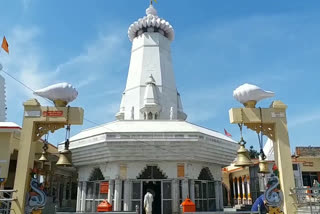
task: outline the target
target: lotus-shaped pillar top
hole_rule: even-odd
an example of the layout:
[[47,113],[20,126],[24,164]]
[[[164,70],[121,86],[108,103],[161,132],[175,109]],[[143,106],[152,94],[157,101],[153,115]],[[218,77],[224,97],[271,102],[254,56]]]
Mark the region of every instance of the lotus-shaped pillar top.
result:
[[249,107],[254,108],[257,102],[263,99],[269,98],[274,96],[274,92],[268,91],[266,91],[255,85],[254,85],[246,83],[236,88],[233,92],[233,97],[238,101],[243,104],[244,104],[245,107]]
[[60,83],[49,86],[45,88],[41,89],[35,91],[34,94],[48,99],[54,102],[55,106],[59,106],[61,107],[65,106],[70,102],[71,102],[76,99],[76,98],[78,94],[77,90],[70,84],[63,82],[65,83]]

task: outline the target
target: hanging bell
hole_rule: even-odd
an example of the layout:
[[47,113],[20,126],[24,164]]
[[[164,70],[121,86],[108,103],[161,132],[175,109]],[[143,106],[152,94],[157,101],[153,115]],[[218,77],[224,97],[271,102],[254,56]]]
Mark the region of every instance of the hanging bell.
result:
[[71,159],[71,151],[69,150],[64,149],[64,150],[60,152],[59,158],[56,164],[58,166],[65,166],[69,167],[72,166]]
[[258,173],[266,174],[270,173],[268,165],[268,162],[265,160],[259,160],[259,171]]
[[246,149],[245,148],[244,144],[241,144],[240,142],[240,147],[238,151],[237,152],[237,158],[235,163],[234,166],[241,167],[249,166],[253,164],[253,163],[250,158],[248,150]]
[[41,157],[40,156],[39,161],[43,162],[47,162],[48,161],[48,157],[47,152],[43,151]]

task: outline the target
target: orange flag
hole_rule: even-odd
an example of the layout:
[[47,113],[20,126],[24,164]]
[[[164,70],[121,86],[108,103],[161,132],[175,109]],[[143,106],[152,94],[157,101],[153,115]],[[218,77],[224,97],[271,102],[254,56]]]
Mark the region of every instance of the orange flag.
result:
[[4,35],[1,47],[9,54],[9,46],[7,41]]

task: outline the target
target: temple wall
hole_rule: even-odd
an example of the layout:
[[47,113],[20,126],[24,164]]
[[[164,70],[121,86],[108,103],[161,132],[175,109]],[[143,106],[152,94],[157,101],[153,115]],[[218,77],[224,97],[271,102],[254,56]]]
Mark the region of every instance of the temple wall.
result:
[[[86,166],[82,166],[78,168],[79,177],[79,181],[87,181],[89,178],[92,171],[94,167],[100,167],[101,170],[106,180],[111,179],[115,179],[119,178],[126,179],[136,179],[139,175],[146,167],[148,165],[157,165],[160,169],[168,178],[168,179],[177,178],[177,166],[180,164],[185,164],[185,177],[191,179],[198,179],[201,170],[205,167],[209,168],[214,180],[221,180],[221,167],[218,165],[208,164],[204,164],[192,162],[185,163],[185,162],[166,161],[156,162],[152,162],[138,161],[136,162],[131,162],[127,163],[121,162],[115,162],[103,164],[91,165]],[[122,167],[126,168],[126,172],[120,172]]]

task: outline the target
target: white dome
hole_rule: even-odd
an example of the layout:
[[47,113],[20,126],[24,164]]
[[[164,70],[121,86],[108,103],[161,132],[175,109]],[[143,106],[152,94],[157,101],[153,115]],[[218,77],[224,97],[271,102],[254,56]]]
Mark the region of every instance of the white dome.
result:
[[128,36],[130,41],[134,41],[133,40],[137,35],[138,37],[138,31],[143,30],[147,31],[149,29],[147,28],[152,28],[168,38],[171,42],[174,38],[174,30],[170,23],[163,19],[158,17],[156,9],[151,5],[146,10],[146,15],[148,16],[143,16],[145,17],[139,19],[132,24],[130,26],[128,30]]

